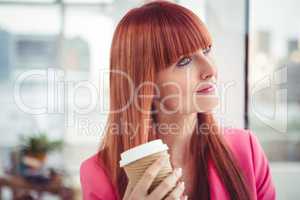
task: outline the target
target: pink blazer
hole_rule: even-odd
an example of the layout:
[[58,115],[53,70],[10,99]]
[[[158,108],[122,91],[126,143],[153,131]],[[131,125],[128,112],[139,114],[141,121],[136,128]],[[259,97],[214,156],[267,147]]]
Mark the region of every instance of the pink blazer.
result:
[[[273,184],[268,161],[264,152],[257,138],[252,131],[243,129],[231,128],[224,128],[224,136],[235,156],[249,183],[250,188],[253,194],[252,199],[263,200],[275,200],[276,196],[274,184]],[[96,155],[93,156],[83,161],[80,167],[80,178],[84,200],[117,200],[118,196],[113,187],[105,172],[101,166],[102,164],[97,161]],[[211,199],[214,200],[230,200],[228,193],[219,177],[213,164],[209,161],[209,169],[208,167]]]

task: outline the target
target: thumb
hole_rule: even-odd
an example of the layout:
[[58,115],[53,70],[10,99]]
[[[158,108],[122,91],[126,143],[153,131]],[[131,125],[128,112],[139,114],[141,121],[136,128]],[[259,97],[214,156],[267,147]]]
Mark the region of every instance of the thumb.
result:
[[134,188],[133,184],[130,182],[128,182],[125,193],[123,199],[123,200],[127,200],[130,195],[132,192]]

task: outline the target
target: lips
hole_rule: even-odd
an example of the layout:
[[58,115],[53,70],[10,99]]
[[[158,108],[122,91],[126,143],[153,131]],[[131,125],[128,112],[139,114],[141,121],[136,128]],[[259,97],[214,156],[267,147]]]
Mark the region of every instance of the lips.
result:
[[197,93],[208,93],[214,91],[214,85],[212,84],[203,84],[197,91]]

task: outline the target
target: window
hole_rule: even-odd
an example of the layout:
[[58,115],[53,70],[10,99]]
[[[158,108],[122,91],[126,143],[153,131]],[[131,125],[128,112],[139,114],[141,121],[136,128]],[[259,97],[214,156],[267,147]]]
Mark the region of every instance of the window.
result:
[[252,0],[250,10],[250,63],[249,68],[250,88],[249,92],[250,102],[249,108],[250,120],[250,127],[257,132],[270,160],[275,161],[300,161],[300,92],[299,88],[300,84],[300,36],[300,30],[299,13],[297,9],[300,5],[298,1],[291,0],[287,1]]

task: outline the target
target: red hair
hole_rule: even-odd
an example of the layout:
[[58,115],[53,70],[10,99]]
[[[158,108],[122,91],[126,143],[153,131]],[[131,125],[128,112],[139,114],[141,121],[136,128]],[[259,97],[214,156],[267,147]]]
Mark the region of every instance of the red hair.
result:
[[[112,41],[110,60],[110,109],[104,138],[98,154],[104,165],[120,198],[123,197],[128,181],[124,170],[119,167],[120,154],[124,151],[135,146],[145,143],[156,138],[155,130],[151,125],[156,122],[151,113],[153,109],[153,97],[155,93],[153,85],[148,84],[139,89],[137,93],[133,93],[131,86],[136,87],[146,82],[155,82],[157,72],[169,66],[182,56],[195,52],[201,48],[207,48],[213,43],[208,31],[202,21],[191,11],[179,5],[163,1],[155,1],[129,11],[121,20],[117,26]],[[191,154],[196,162],[194,188],[192,199],[210,200],[208,176],[208,159],[212,160],[220,177],[228,191],[232,200],[250,199],[250,193],[245,178],[229,148],[223,138],[212,114],[197,113],[197,124],[193,133],[191,147]],[[199,128],[202,123],[208,124],[210,128],[205,132]],[[134,99],[129,105],[132,96],[144,95],[145,98]],[[132,82],[131,83],[120,72],[127,74]],[[127,109],[118,112],[113,112],[124,107]],[[125,122],[129,126],[122,126]]]

